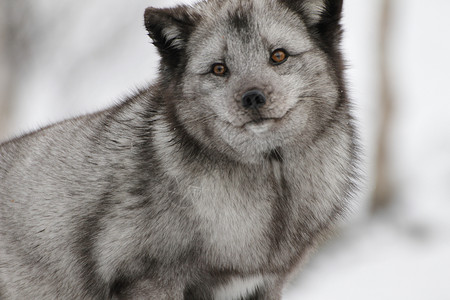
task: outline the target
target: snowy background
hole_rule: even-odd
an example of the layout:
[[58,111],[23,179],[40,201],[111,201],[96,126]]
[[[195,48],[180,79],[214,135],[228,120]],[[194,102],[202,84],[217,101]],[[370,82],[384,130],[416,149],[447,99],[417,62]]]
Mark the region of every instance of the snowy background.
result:
[[[374,187],[376,147],[381,117],[378,60],[381,0],[345,0],[344,24],[345,30],[344,50],[349,64],[348,77],[364,150],[364,169],[366,180],[349,216],[335,237],[321,247],[286,290],[284,299],[319,300],[327,299],[364,300],[374,299],[395,300],[450,299],[450,20],[450,0],[391,0],[392,6],[388,45],[388,78],[392,86],[393,106],[392,125],[389,130],[388,147],[389,174],[393,189],[393,200],[390,206],[373,214],[370,209]],[[143,26],[143,11],[148,6],[169,6],[183,1],[141,0],[128,1],[110,0],[59,0],[0,0],[0,141],[24,132],[61,119],[106,107],[154,79],[158,59]]]

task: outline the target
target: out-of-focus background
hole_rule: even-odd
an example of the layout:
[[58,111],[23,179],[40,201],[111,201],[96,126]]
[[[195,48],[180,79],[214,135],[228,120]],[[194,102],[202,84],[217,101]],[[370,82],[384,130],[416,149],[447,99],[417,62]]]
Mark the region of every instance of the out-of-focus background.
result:
[[[363,167],[365,178],[361,191],[356,198],[350,215],[342,224],[335,237],[321,247],[286,290],[284,299],[319,300],[327,299],[450,300],[450,16],[450,2],[446,0],[345,0],[343,24],[345,28],[344,49],[348,62],[348,79],[363,146]],[[131,1],[109,0],[59,0],[0,0],[0,140],[4,140],[55,121],[106,107],[154,79],[159,61],[143,26],[143,11],[148,6],[168,6],[190,0],[139,0]]]

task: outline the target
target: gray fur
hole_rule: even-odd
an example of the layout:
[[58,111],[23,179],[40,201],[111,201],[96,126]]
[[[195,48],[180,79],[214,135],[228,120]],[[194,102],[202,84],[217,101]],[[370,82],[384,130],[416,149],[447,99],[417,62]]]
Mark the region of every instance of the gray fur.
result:
[[[339,50],[341,1],[275,0],[214,0],[170,9],[148,9],[145,16],[147,28],[161,55],[160,77],[156,83],[116,106],[101,112],[65,121],[4,143],[0,147],[0,299],[231,299],[280,299],[284,284],[318,242],[328,233],[345,210],[353,187],[355,164],[355,136],[344,84],[342,60]],[[243,93],[256,87],[267,95],[267,103],[259,109],[244,109],[240,103]],[[291,54],[285,63],[276,66],[270,63],[271,52],[281,47]],[[211,65],[222,62],[229,68],[225,77],[211,74]]]

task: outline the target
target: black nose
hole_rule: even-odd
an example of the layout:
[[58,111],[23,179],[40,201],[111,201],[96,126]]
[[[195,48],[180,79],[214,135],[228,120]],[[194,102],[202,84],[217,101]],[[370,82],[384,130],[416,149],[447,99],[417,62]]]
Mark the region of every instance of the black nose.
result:
[[266,98],[263,92],[259,90],[255,89],[247,92],[242,96],[242,106],[247,109],[251,108],[252,109],[260,108],[260,107],[264,106],[266,102]]

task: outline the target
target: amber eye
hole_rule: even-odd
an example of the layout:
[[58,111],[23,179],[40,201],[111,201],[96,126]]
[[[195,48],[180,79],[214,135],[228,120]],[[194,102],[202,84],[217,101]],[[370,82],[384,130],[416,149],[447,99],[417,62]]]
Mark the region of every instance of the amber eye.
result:
[[271,60],[274,65],[275,63],[275,65],[284,63],[288,58],[289,56],[287,52],[283,49],[278,49],[271,53]]
[[226,74],[227,70],[227,68],[224,64],[218,63],[216,64],[214,64],[212,70],[213,73],[218,76],[222,76]]

